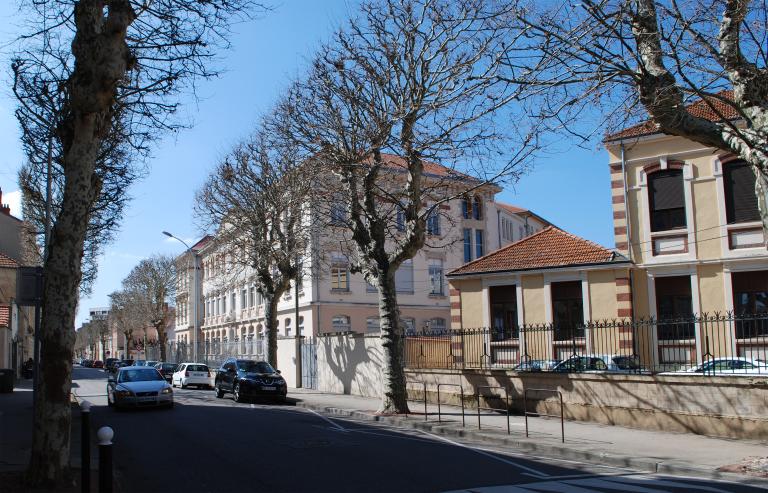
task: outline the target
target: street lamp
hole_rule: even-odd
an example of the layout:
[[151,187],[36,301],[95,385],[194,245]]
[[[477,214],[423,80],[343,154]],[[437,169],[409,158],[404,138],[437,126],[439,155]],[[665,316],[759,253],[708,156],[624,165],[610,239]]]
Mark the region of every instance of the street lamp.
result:
[[[193,260],[194,268],[193,286],[194,290],[193,309],[194,314],[193,329],[193,359],[196,364],[198,360],[198,301],[199,293],[197,292],[198,288],[198,278],[197,255],[185,241],[166,231],[162,231],[163,234],[182,243],[186,247],[191,259]],[[190,297],[192,293],[192,288],[189,291]]]

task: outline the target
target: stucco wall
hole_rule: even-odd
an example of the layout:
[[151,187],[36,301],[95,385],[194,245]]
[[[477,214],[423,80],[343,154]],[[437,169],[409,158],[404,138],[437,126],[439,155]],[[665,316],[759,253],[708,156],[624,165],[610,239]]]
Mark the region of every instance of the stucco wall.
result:
[[[475,389],[483,385],[508,387],[513,410],[523,412],[523,389],[530,388],[558,390],[562,393],[566,420],[589,421],[635,428],[694,433],[703,435],[768,440],[768,377],[751,378],[733,377],[675,376],[653,376],[606,374],[574,374],[518,373],[510,371],[454,370],[407,370],[407,378],[412,382],[426,382],[428,399],[435,400],[437,383],[461,384],[464,388],[465,406],[476,406]],[[554,399],[544,394],[529,395],[529,410],[558,415],[559,407]],[[441,390],[441,402],[459,403],[459,392],[449,387]],[[483,405],[499,405],[493,399]]]
[[317,338],[317,356],[318,390],[326,392],[377,397],[381,395],[381,365],[383,353],[380,336],[367,336],[357,335],[352,337],[344,336],[329,336]]
[[698,267],[698,279],[699,285],[700,307],[693,307],[696,312],[705,311],[710,313],[717,311],[722,312],[726,310],[725,302],[724,283],[722,265],[714,264],[716,265],[702,265]]
[[289,387],[296,387],[296,338],[285,338],[283,339],[278,339],[277,363],[277,367],[286,381]]
[[590,299],[591,319],[593,320],[612,319],[617,317],[616,274],[615,270],[606,270],[602,271],[592,271],[588,273]]
[[544,275],[532,275],[522,277],[521,282],[523,289],[523,299],[525,322],[527,324],[546,323],[546,317],[544,295]]
[[483,313],[482,285],[480,280],[462,280],[455,283],[461,291],[461,307],[462,327],[467,328],[475,328],[484,326]]

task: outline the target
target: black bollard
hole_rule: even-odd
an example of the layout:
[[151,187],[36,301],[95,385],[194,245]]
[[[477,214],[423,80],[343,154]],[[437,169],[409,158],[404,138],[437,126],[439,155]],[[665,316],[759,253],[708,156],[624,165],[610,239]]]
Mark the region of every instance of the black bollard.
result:
[[112,454],[112,440],[114,433],[110,427],[103,427],[98,430],[97,435],[99,442],[99,493],[112,493],[113,489],[113,477]]
[[80,404],[81,410],[81,493],[90,493],[90,478],[91,480],[90,470],[90,402],[84,401]]

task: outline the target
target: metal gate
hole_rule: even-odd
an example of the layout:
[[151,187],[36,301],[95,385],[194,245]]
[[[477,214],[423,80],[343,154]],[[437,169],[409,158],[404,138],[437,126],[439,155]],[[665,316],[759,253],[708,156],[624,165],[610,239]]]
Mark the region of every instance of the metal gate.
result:
[[309,389],[318,389],[317,372],[317,346],[315,338],[304,338],[302,341],[301,353],[302,373],[302,387]]

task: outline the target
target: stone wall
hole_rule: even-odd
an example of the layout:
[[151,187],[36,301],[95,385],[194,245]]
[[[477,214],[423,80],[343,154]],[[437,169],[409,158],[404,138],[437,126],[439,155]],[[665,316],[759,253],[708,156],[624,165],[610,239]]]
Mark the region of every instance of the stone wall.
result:
[[[512,411],[522,414],[524,407],[524,389],[545,389],[559,391],[562,395],[566,419],[624,426],[634,428],[693,433],[712,436],[768,440],[768,376],[745,377],[737,376],[720,377],[656,375],[590,374],[517,373],[512,371],[478,370],[407,370],[408,382],[422,382],[427,384],[428,399],[435,402],[438,383],[463,385],[466,406],[476,407],[476,387],[487,385],[508,388]],[[556,415],[560,412],[558,399],[550,393],[539,393],[529,390],[527,395],[529,411]],[[441,402],[459,404],[459,389],[455,387],[440,387]],[[480,396],[484,406],[503,406],[501,399],[484,399]],[[482,393],[504,396],[505,391],[493,389]],[[423,392],[419,391],[413,395],[419,398]]]

